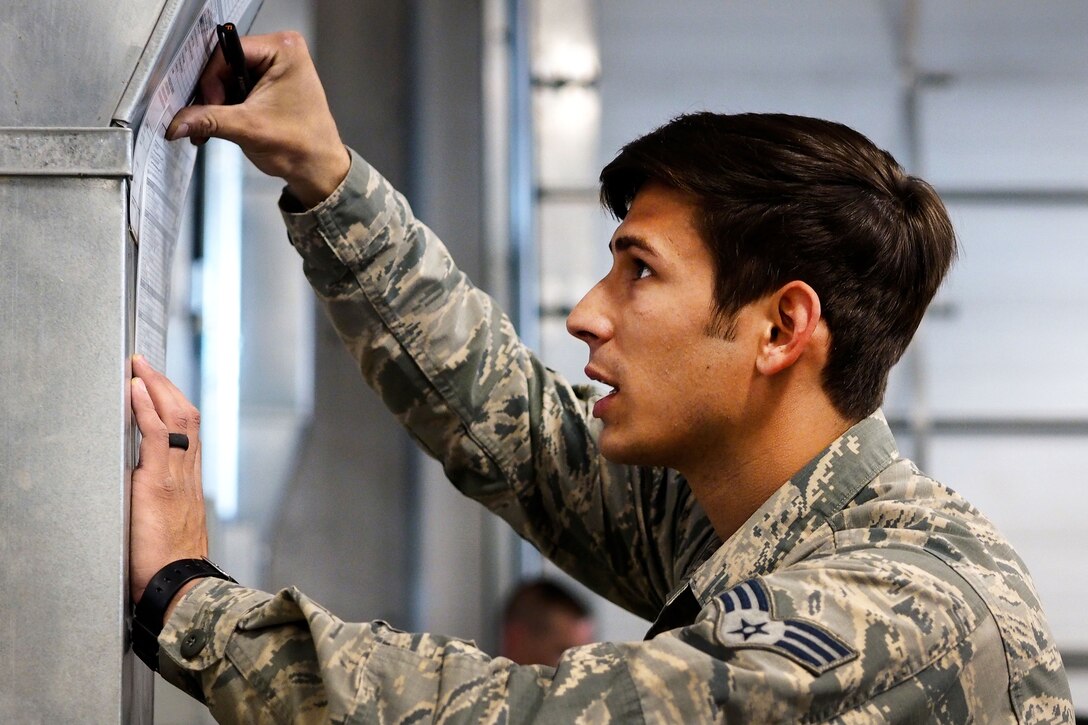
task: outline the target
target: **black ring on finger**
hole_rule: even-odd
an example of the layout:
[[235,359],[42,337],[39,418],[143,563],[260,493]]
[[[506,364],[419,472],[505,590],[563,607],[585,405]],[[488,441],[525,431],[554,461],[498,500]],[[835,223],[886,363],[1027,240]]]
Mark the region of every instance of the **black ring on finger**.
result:
[[182,450],[188,450],[189,446],[189,439],[187,435],[182,433],[169,433],[168,440],[170,448],[178,448]]

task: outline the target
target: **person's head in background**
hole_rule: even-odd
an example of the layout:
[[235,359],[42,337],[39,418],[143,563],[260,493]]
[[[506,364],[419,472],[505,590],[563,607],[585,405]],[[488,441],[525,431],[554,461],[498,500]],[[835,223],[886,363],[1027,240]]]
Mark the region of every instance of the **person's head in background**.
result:
[[543,578],[521,583],[511,594],[503,611],[502,626],[502,655],[521,665],[539,665],[557,666],[563,652],[574,647],[594,642],[594,627],[591,613],[584,603],[561,585]]

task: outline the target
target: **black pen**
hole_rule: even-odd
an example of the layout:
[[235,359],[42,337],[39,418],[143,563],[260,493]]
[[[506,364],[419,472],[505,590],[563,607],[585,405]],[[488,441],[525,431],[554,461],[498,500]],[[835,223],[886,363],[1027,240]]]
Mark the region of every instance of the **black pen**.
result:
[[231,105],[242,103],[246,98],[251,87],[250,78],[244,54],[236,27],[234,23],[228,22],[217,26],[217,32],[219,40],[219,46],[230,69],[234,82],[227,84],[227,104]]

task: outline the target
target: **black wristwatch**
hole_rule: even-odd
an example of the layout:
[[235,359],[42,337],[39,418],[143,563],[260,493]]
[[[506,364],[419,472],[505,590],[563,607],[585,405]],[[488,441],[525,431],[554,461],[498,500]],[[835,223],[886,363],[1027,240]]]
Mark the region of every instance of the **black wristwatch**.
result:
[[164,626],[164,619],[167,608],[179,589],[186,583],[196,578],[211,577],[237,582],[206,558],[177,560],[160,569],[149,582],[140,600],[135,606],[132,633],[132,645],[134,653],[153,671],[158,672],[158,637]]

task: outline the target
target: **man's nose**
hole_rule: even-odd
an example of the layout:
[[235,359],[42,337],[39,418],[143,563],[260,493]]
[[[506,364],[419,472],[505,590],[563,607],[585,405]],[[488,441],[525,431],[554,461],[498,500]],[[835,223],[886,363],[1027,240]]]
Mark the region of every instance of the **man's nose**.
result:
[[605,280],[602,280],[584,295],[567,317],[566,326],[569,333],[590,345],[591,349],[597,344],[610,338],[612,334],[612,324],[606,313],[605,296]]

